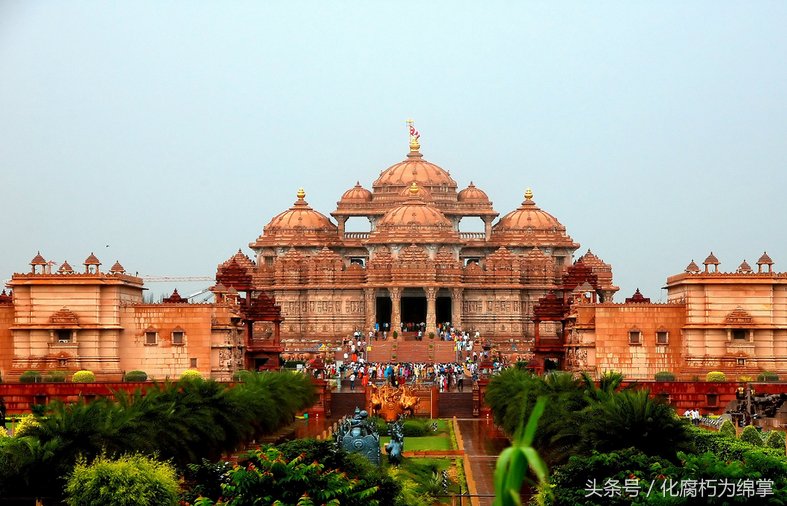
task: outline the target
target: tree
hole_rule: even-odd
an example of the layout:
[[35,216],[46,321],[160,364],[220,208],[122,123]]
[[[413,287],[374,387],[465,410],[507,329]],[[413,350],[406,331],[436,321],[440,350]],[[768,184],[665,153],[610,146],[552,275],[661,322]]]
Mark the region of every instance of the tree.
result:
[[747,425],[749,426],[744,427],[740,435],[740,440],[756,446],[763,446],[763,441],[762,437],[756,427],[751,425]]
[[121,457],[115,460],[100,456],[88,465],[84,460],[78,462],[68,480],[66,487],[66,503],[70,506],[102,506],[110,504],[117,506],[159,506],[176,505],[178,501],[178,482],[174,468],[170,465],[142,455],[136,454]]
[[670,406],[660,399],[651,398],[647,390],[625,390],[591,405],[582,412],[580,430],[582,451],[589,453],[594,449],[601,453],[632,447],[648,455],[660,456],[670,459],[676,459],[676,452],[688,445],[689,437],[684,423],[679,420]]
[[375,506],[379,504],[373,497],[378,488],[365,487],[356,479],[349,478],[346,473],[333,469],[328,469],[317,461],[306,462],[301,454],[292,460],[286,460],[281,451],[273,447],[251,451],[244,457],[243,465],[238,465],[229,472],[229,483],[222,486],[223,490],[222,499],[214,503],[210,498],[204,498],[196,503],[201,506],[215,505],[228,506],[240,506],[277,503],[286,504],[323,504],[362,505]]

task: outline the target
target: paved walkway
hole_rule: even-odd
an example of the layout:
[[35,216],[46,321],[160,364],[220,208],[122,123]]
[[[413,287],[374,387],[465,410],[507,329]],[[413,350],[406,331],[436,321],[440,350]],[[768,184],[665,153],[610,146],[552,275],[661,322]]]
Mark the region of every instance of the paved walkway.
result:
[[490,419],[459,419],[457,423],[462,442],[460,447],[465,453],[464,461],[465,471],[468,481],[468,488],[471,495],[485,496],[487,497],[473,497],[471,503],[480,506],[492,505],[494,497],[494,473],[497,457],[501,451],[511,444],[508,440],[494,425]]

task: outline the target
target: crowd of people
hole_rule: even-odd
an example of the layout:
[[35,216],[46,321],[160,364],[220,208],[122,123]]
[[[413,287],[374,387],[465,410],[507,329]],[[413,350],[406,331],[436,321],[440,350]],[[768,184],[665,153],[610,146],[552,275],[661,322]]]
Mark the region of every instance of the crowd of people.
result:
[[340,379],[339,388],[343,388],[341,384],[348,385],[351,391],[358,387],[365,387],[370,383],[378,385],[386,383],[393,386],[404,385],[433,384],[438,387],[441,392],[454,391],[463,392],[466,382],[478,380],[478,364],[473,361],[448,363],[404,362],[394,362],[380,363],[361,361],[347,363],[335,362],[326,365],[326,374],[328,378],[336,378]]

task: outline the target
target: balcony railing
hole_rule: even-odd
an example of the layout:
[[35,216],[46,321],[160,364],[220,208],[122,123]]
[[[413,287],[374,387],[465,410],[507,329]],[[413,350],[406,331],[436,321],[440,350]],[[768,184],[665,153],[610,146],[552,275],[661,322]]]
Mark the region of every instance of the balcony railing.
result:
[[484,240],[486,236],[484,232],[460,232],[459,235],[461,239],[470,240]]
[[344,237],[344,239],[368,239],[369,235],[369,232],[345,232]]

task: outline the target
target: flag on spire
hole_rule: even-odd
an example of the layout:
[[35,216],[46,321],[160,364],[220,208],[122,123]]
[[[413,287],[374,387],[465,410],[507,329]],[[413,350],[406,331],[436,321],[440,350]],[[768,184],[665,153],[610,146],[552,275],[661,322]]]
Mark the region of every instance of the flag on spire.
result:
[[412,119],[408,119],[407,123],[409,127],[409,140],[410,148],[411,152],[417,152],[420,148],[419,140],[420,134],[414,127],[414,123]]

